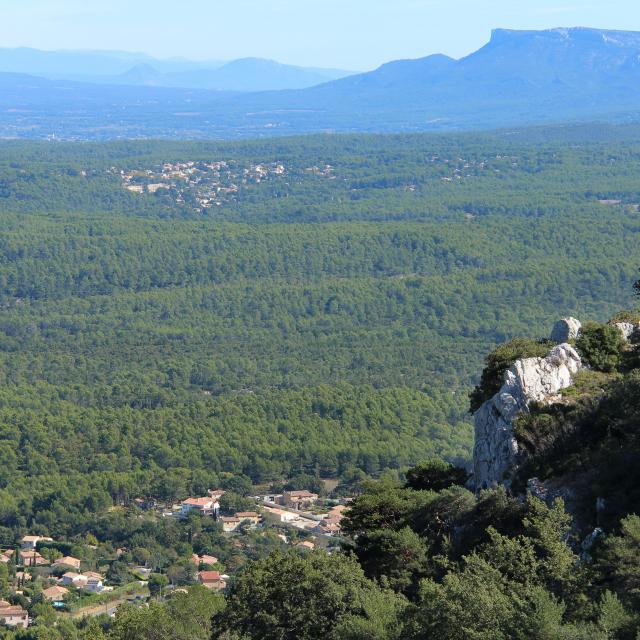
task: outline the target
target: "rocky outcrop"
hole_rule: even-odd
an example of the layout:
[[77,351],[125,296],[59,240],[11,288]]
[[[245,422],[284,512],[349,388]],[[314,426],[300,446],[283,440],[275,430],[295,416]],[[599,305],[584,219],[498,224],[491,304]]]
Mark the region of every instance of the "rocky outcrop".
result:
[[625,340],[629,341],[639,329],[640,325],[636,325],[628,322],[620,322],[618,323],[614,323],[614,326],[618,328],[622,334]]
[[581,328],[581,324],[580,321],[572,317],[565,317],[556,322],[553,327],[550,337],[551,341],[557,344],[565,343],[577,338]]
[[[558,400],[560,391],[571,386],[574,374],[582,367],[581,358],[571,345],[564,343],[554,347],[545,358],[528,358],[516,361],[506,373],[504,384],[498,393],[481,405],[474,417],[475,426],[474,467],[473,482],[477,490],[499,484],[509,484],[509,475],[518,465],[518,445],[514,434],[513,423],[518,414],[528,411],[531,403],[551,403]],[[564,318],[562,322],[573,319]]]

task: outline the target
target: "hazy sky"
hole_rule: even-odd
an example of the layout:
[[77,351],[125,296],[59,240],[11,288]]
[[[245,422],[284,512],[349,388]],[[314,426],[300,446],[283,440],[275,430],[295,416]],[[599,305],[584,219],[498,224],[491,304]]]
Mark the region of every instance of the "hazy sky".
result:
[[640,0],[268,0],[0,0],[0,47],[28,46],[46,49],[72,48],[115,49],[146,52],[159,57],[179,56],[202,59],[229,59],[248,56],[266,57],[294,64],[338,67],[355,70],[371,69],[388,60],[419,57],[440,51],[458,58],[482,46],[494,27],[537,29],[559,26],[587,26],[640,31]]

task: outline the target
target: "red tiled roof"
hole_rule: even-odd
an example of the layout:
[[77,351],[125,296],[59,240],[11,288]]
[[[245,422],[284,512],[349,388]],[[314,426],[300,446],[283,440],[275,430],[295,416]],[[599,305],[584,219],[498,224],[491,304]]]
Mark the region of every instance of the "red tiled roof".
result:
[[189,498],[183,501],[183,504],[187,504],[193,506],[202,507],[206,507],[210,505],[214,500],[210,497],[202,497],[200,498]]
[[28,612],[20,606],[10,606],[8,607],[4,607],[0,608],[0,618],[5,617],[24,616],[28,615]]
[[53,586],[49,588],[42,591],[42,595],[46,598],[53,597],[63,596],[69,593],[68,589],[60,586]]
[[220,575],[219,571],[215,571],[203,571],[199,572],[199,576],[202,582],[216,582],[220,580]]

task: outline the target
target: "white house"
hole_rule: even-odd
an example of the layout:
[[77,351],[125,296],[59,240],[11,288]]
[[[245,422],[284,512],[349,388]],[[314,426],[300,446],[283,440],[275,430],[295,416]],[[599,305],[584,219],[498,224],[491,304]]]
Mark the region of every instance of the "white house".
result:
[[103,581],[99,578],[89,578],[86,584],[85,589],[93,593],[101,593],[104,589]]
[[215,515],[219,512],[220,506],[216,498],[212,497],[201,497],[199,498],[188,498],[181,503],[180,515],[185,517],[192,511],[197,510],[203,515]]
[[292,522],[298,519],[298,515],[292,512],[281,509],[270,507],[264,507],[266,517],[270,520],[279,523],[287,523]]
[[34,535],[27,535],[22,538],[22,549],[27,550],[34,551],[36,548],[38,542],[43,541],[52,542],[53,538]]
[[86,587],[88,581],[88,577],[84,575],[73,572],[66,572],[62,577],[62,584],[66,586],[70,586],[81,589]]
[[3,622],[7,626],[17,628],[28,628],[29,624],[29,619],[28,612],[20,606],[7,606],[5,607],[0,607],[0,622]]

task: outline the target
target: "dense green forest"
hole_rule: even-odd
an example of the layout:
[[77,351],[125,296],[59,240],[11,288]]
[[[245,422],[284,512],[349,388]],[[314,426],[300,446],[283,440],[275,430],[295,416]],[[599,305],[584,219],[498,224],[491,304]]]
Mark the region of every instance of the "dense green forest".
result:
[[[266,485],[302,473],[337,479],[358,469],[375,476],[387,469],[398,470],[434,454],[465,465],[472,441],[466,399],[490,346],[519,334],[546,334],[554,318],[569,313],[603,320],[628,301],[638,262],[640,129],[606,127],[587,138],[581,128],[462,136],[324,136],[235,143],[120,142],[101,145],[3,142],[0,164],[0,452],[0,510],[7,537],[39,523],[48,530],[72,535],[87,532],[94,512],[142,494],[175,499],[237,473]],[[123,186],[122,172],[153,170],[164,163],[225,161],[239,177],[234,196],[209,210],[195,207],[187,185],[179,198],[173,188],[135,194]],[[245,167],[278,162],[284,173],[260,182],[242,179]],[[331,176],[309,169],[331,165]]]
[[[312,638],[360,639],[427,638],[636,638],[638,524],[634,475],[619,472],[635,465],[638,384],[634,349],[620,356],[606,373],[576,390],[577,408],[533,415],[522,427],[523,444],[539,452],[524,470],[541,477],[598,467],[598,479],[570,520],[561,507],[521,501],[498,489],[476,497],[463,487],[473,440],[468,395],[480,379],[484,357],[497,344],[518,336],[546,338],[553,322],[564,314],[603,322],[630,304],[640,258],[640,130],[636,127],[568,128],[453,136],[324,136],[235,143],[117,142],[108,145],[0,142],[0,547],[14,547],[26,532],[54,537],[57,552],[76,555],[91,569],[107,567],[109,584],[126,586],[139,562],[190,591],[148,608],[123,607],[112,622],[105,616],[79,622],[57,615],[42,599],[38,580],[11,598],[30,608],[34,626],[14,637],[42,640],[173,638],[183,639]],[[253,508],[247,497],[257,488],[322,488],[325,480],[341,495],[358,495],[343,529],[352,538],[346,554],[287,552],[273,528],[230,539],[211,518],[165,519],[133,507],[134,498],[153,497],[167,504],[218,486],[227,488],[226,513]],[[214,554],[235,579],[226,601],[194,585],[192,554]],[[601,523],[608,529],[590,564],[578,563],[580,540]],[[607,496],[606,523],[593,517],[593,503]],[[0,597],[6,596],[7,578],[0,564]],[[557,442],[543,429],[559,420]],[[585,402],[585,389],[604,404]],[[461,468],[430,462],[436,456]],[[589,441],[586,454],[575,444]]]
[[[465,487],[468,471],[438,459],[429,459],[398,476],[366,481],[345,512],[341,550],[278,549],[274,531],[259,535],[260,548],[248,548],[250,561],[238,554],[239,539],[224,540],[211,518],[191,517],[183,528],[172,519],[153,522],[143,515],[128,519],[122,511],[100,517],[95,533],[117,545],[125,541],[137,545],[110,566],[111,577],[116,580],[127,559],[146,556],[155,563],[173,546],[176,554],[226,545],[226,562],[239,572],[224,597],[195,584],[161,597],[153,585],[184,579],[185,568],[175,563],[165,575],[153,574],[148,583],[153,595],[147,606],[121,605],[113,617],[102,615],[75,620],[57,615],[33,585],[27,588],[34,625],[25,631],[0,631],[7,640],[312,640],[432,640],[636,640],[640,633],[640,476],[640,337],[637,330],[628,343],[614,325],[591,322],[586,324],[574,345],[589,367],[583,369],[561,398],[548,405],[533,406],[521,416],[515,433],[527,452],[509,491],[503,485],[475,493]],[[533,473],[562,490],[570,502],[550,495],[545,501],[514,488]],[[488,356],[482,380],[487,384],[499,360],[523,347],[524,341],[500,346]],[[618,314],[617,320],[640,322],[640,310]],[[99,546],[93,561],[101,561],[109,546]]]

